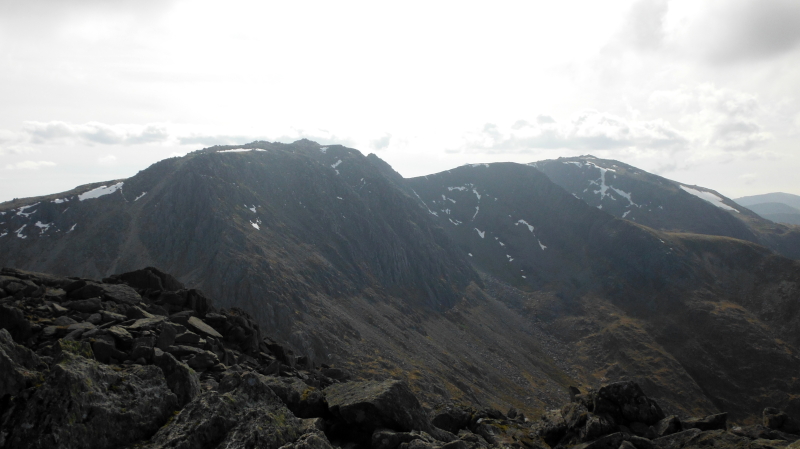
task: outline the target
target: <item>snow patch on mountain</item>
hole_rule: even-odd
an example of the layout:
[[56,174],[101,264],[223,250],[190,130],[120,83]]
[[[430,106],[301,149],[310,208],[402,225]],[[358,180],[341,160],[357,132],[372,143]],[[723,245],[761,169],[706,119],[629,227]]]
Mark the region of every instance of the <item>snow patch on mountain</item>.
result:
[[143,192],[134,199],[134,202],[138,201],[140,199],[146,195],[147,194],[146,190],[145,192]]
[[530,225],[529,223],[522,219],[519,219],[515,225],[517,226],[521,224],[525,225],[529,230],[532,234],[534,230],[534,226]]
[[37,202],[37,203],[30,205],[20,207],[17,212],[16,215],[25,217],[26,218],[36,212],[36,210],[35,210],[31,212],[23,212],[28,209],[36,206],[41,204]]
[[102,186],[83,193],[83,194],[78,195],[78,200],[83,201],[89,199],[95,199],[107,195],[111,194],[122,188],[125,182],[120,182],[114,185],[106,186]]
[[481,231],[477,228],[473,228],[477,231],[478,234],[482,239],[485,238],[485,231]]
[[740,213],[738,210],[724,203],[722,198],[710,192],[694,189],[680,184],[680,188],[685,191],[714,205],[715,206],[725,210],[732,211]]

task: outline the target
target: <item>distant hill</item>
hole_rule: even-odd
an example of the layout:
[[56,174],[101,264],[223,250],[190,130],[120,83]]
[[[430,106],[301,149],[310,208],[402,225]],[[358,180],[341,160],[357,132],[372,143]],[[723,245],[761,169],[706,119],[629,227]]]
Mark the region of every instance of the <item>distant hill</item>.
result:
[[777,223],[796,225],[800,225],[800,196],[784,193],[777,192],[767,194],[744,197],[734,200],[739,204],[744,205],[764,218]]
[[771,193],[749,196],[741,197],[734,200],[737,203],[746,207],[753,205],[765,203],[782,203],[798,209],[800,209],[800,196],[792,194],[780,192]]

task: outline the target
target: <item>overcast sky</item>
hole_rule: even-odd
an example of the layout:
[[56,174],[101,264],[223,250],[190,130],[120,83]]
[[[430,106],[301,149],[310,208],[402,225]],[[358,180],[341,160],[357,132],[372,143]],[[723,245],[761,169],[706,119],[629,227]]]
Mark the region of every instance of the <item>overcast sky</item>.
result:
[[305,137],[323,143],[340,143],[383,158],[406,177],[433,173],[467,163],[505,161],[526,162],[584,154],[616,159],[678,181],[710,187],[730,197],[778,191],[800,193],[800,0],[695,0],[462,2],[318,2],[30,0],[0,2],[0,201],[67,190],[81,184],[131,176],[158,160],[216,144],[243,143],[258,139],[289,142]]

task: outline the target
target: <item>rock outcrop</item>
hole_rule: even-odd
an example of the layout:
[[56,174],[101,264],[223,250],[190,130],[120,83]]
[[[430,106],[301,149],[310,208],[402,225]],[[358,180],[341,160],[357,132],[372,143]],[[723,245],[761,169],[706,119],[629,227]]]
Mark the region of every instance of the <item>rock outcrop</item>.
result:
[[95,281],[5,269],[1,270],[0,306],[0,448],[233,448],[332,449],[336,447],[360,449],[483,449],[487,448],[676,449],[711,446],[756,449],[785,447],[800,439],[800,430],[794,417],[778,409],[765,408],[760,425],[729,426],[726,413],[694,418],[669,415],[634,382],[615,382],[584,393],[573,387],[569,390],[573,401],[533,422],[513,408],[505,414],[495,409],[448,403],[427,412],[405,382],[392,379],[376,380],[360,379],[340,368],[314,364],[265,337],[249,315],[240,310],[217,310],[202,292],[186,288],[169,275],[150,268]]

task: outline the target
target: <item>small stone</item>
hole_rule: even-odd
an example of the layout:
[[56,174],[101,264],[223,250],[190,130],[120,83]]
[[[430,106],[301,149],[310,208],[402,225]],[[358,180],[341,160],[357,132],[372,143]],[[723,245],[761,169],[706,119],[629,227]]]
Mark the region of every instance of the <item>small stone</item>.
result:
[[64,304],[66,308],[77,311],[87,313],[95,313],[101,309],[101,298],[90,298],[92,299],[87,299],[68,302]]
[[187,361],[187,365],[194,369],[199,370],[205,369],[220,363],[216,355],[208,351],[202,351],[191,358]]
[[102,323],[102,315],[98,313],[97,313],[90,315],[85,321],[94,325],[97,325]]
[[213,328],[204,322],[199,318],[193,316],[189,318],[187,323],[188,327],[192,329],[196,332],[206,337],[220,338],[222,340],[223,336]]
[[53,322],[54,325],[59,326],[69,326],[77,323],[77,321],[67,316],[63,316],[56,318]]

